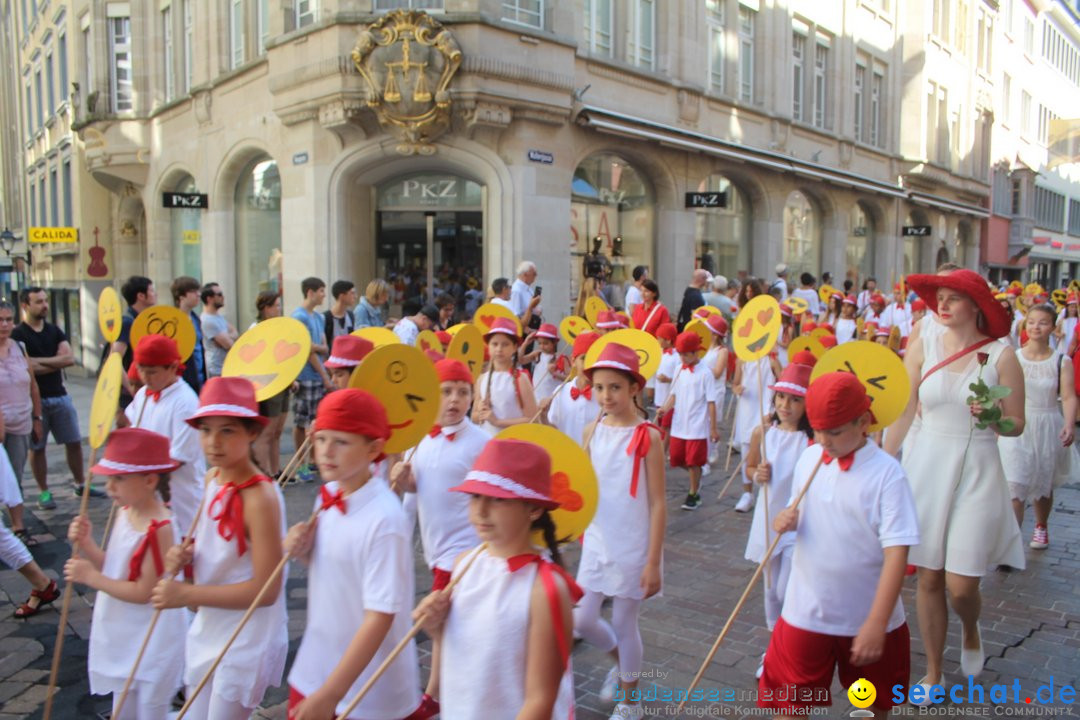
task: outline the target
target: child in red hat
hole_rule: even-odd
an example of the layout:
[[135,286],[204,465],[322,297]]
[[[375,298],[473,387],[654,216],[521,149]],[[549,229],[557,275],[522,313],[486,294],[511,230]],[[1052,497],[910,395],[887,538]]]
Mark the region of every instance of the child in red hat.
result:
[[[536,349],[521,359],[521,364],[529,364],[533,368],[532,377],[535,399],[538,404],[552,395],[566,376],[566,359],[558,354],[558,345],[559,339],[558,330],[553,324],[543,323],[532,336],[536,339]],[[526,346],[530,343],[525,341]]]
[[627,328],[629,324],[624,321],[622,316],[613,310],[605,310],[598,313],[595,331],[600,335],[617,330]]
[[[662,583],[661,562],[666,519],[664,460],[660,430],[643,419],[636,401],[645,379],[640,375],[638,355],[632,348],[609,342],[586,372],[604,412],[603,418],[590,426],[586,433],[586,445],[594,468],[603,468],[599,475],[599,497],[596,512],[583,538],[583,548],[576,582],[586,592],[574,614],[575,628],[585,640],[611,654],[615,661],[600,689],[600,700],[613,702],[617,685],[625,691],[612,716],[620,718],[643,717],[637,691],[644,651],[638,621],[642,601],[660,592]],[[601,606],[606,596],[612,598],[612,620],[610,625],[600,618]],[[635,528],[637,532],[627,533],[627,528]]]
[[678,333],[676,326],[669,322],[661,325],[657,330],[656,335],[663,352],[655,378],[655,388],[653,402],[654,406],[658,408],[663,406],[670,392],[671,383],[680,362],[679,356],[675,351],[674,346]]
[[[779,533],[794,532],[794,550],[781,615],[772,634],[759,686],[758,707],[774,709],[780,715],[805,715],[812,706],[830,706],[829,692],[836,668],[844,688],[863,677],[879,688],[909,685],[910,641],[900,594],[909,547],[920,542],[914,501],[900,463],[866,439],[873,419],[868,396],[861,382],[851,372],[826,373],[811,383],[806,396],[806,412],[818,443],[804,450],[795,466],[790,494],[797,497],[805,484],[811,483],[800,506],[787,508],[775,517],[774,530]],[[892,693],[879,691],[874,702],[875,717],[885,718],[894,704]]]
[[[746,457],[748,473],[759,487],[758,495],[744,557],[756,564],[761,562],[776,533],[766,526],[766,512],[772,519],[790,503],[792,477],[797,460],[812,442],[813,433],[805,412],[805,398],[815,360],[811,353],[804,351],[795,355],[778,380],[770,389],[774,392],[772,413],[765,435],[766,457],[761,456],[761,427],[754,428]],[[780,539],[767,569],[768,579],[763,595],[767,628],[772,630],[780,616],[789,575],[794,538],[789,532]],[[768,507],[764,502],[764,485],[769,487]],[[762,664],[755,675],[761,677]]]
[[[162,578],[153,589],[152,600],[155,608],[198,607],[187,635],[184,678],[189,699],[249,607],[281,561],[285,521],[284,500],[279,489],[251,460],[251,446],[268,421],[259,414],[253,384],[244,378],[216,376],[203,385],[198,408],[185,422],[197,429],[202,448],[213,468],[207,473],[204,499],[192,545],[174,546],[167,555],[166,569],[193,565],[195,585]],[[280,684],[288,649],[287,618],[283,591],[284,578],[279,576],[224,657],[211,679],[189,708],[193,718],[247,718],[261,702],[266,689]]]
[[[289,675],[289,717],[295,720],[325,720],[339,715],[409,630],[414,591],[411,529],[400,501],[384,482],[371,476],[370,466],[383,458],[385,442],[391,434],[384,406],[367,390],[347,388],[330,393],[320,403],[315,417],[313,446],[320,477],[325,481],[316,504],[321,510],[314,524],[300,523],[291,528],[285,541],[287,552],[308,563],[308,605],[304,635]],[[419,676],[415,646],[411,641],[349,717],[377,720],[416,719],[431,716],[418,697]]]
[[576,373],[573,383],[568,383],[552,398],[546,408],[545,422],[555,427],[579,444],[584,445],[585,428],[598,417],[600,409],[596,400],[589,380],[584,371],[585,355],[600,336],[593,332],[584,332],[576,336],[572,352],[573,368]]
[[[467,414],[473,398],[473,379],[467,367],[458,360],[444,359],[434,365],[440,381],[441,401],[437,423],[421,442],[410,463],[397,463],[390,474],[393,484],[416,496],[424,557],[433,575],[432,591],[439,590],[448,584],[455,559],[465,551],[475,547],[479,542],[468,516],[468,498],[462,494],[449,492],[451,488],[461,483],[491,437],[471,422]],[[423,702],[428,707],[438,708],[440,644],[436,643],[432,649],[431,673]]]
[[847,295],[842,302],[841,315],[835,322],[834,326],[838,344],[846,343],[852,340],[856,339],[856,319],[857,301],[855,295]]
[[701,346],[701,337],[691,331],[685,331],[677,337],[675,347],[683,363],[676,372],[671,391],[659,413],[664,414],[672,410],[672,420],[670,450],[670,463],[672,467],[687,467],[689,475],[690,488],[682,509],[695,511],[701,504],[699,489],[703,466],[707,463],[708,441],[719,442],[715,401],[715,379],[710,369],[700,365],[700,359],[704,352]]
[[[103,458],[90,470],[93,474],[107,477],[106,492],[119,507],[106,552],[93,540],[92,525],[88,517],[76,517],[69,527],[68,538],[82,556],[66,561],[65,579],[99,591],[94,602],[87,664],[92,695],[113,695],[114,712],[126,682],[138,656],[145,629],[149,627],[154,613],[149,601],[155,584],[165,572],[164,556],[188,528],[177,528],[165,504],[169,499],[169,474],[181,465],[170,457],[169,438],[140,428],[116,429],[109,437]],[[181,681],[187,628],[186,611],[177,607],[161,613],[125,703],[123,717],[166,718],[171,699]]]
[[[511,720],[518,717],[563,718],[574,717],[573,673],[569,663],[572,638],[572,606],[581,596],[581,591],[562,568],[550,512],[561,504],[553,495],[551,461],[546,449],[521,440],[493,439],[487,444],[463,482],[452,490],[469,494],[469,518],[484,545],[461,556],[453,572],[461,575],[450,596],[448,588],[425,597],[414,614],[424,621],[425,632],[442,640],[441,681],[442,717]],[[532,542],[533,531],[542,532],[547,549],[541,552]]]
[[[726,386],[729,351],[726,345],[726,337],[728,330],[728,323],[721,315],[711,314],[705,319],[705,323],[711,334],[712,340],[711,345],[701,361],[702,366],[709,369],[715,379],[713,399],[718,414],[722,413],[726,395]],[[711,440],[708,444],[708,465],[715,465],[718,461],[717,443]]]
[[149,334],[142,337],[134,349],[133,363],[143,384],[125,410],[126,421],[133,426],[159,433],[169,439],[171,457],[182,464],[170,474],[171,509],[181,533],[187,532],[193,522],[203,491],[203,479],[206,473],[206,461],[196,430],[183,421],[194,413],[199,405],[199,398],[181,377],[183,369],[176,342],[166,336]]
[[330,374],[331,381],[337,390],[347,388],[353,371],[374,348],[374,343],[364,338],[350,334],[334,337],[330,355],[323,365]]
[[472,420],[493,436],[506,427],[529,422],[537,412],[534,390],[528,373],[517,366],[517,353],[521,342],[516,323],[508,318],[496,318],[484,338],[490,357],[489,368],[476,380]]
[[1055,328],[1054,336],[1057,342],[1056,348],[1069,358],[1074,356],[1080,343],[1080,336],[1077,332],[1078,322],[1078,314],[1080,306],[1080,293],[1071,290],[1067,295],[1065,308],[1060,315]]

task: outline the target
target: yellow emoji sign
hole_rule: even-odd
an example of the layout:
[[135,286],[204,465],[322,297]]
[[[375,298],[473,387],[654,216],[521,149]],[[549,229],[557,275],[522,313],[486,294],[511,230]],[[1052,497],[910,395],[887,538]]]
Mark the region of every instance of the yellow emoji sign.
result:
[[572,346],[577,336],[584,332],[587,332],[593,329],[587,320],[578,316],[566,316],[561,321],[559,327],[559,333],[562,338],[567,344]]
[[189,314],[175,307],[162,305],[157,305],[145,309],[134,319],[130,334],[130,347],[135,348],[144,335],[161,335],[172,339],[176,342],[181,361],[186,362],[193,352],[196,340],[195,329]]
[[121,331],[122,319],[122,312],[118,295],[113,287],[105,287],[101,292],[98,299],[98,319],[100,328],[105,341],[110,344],[117,340]]
[[435,332],[431,330],[424,330],[419,333],[416,339],[415,346],[423,352],[432,351],[442,354],[445,354],[445,349]]
[[796,316],[805,313],[809,310],[809,303],[803,298],[794,296],[790,296],[785,302],[792,314]]
[[653,376],[658,369],[662,354],[662,349],[655,337],[643,330],[631,329],[621,329],[606,334],[594,343],[586,354],[585,363],[586,368],[596,361],[605,346],[611,343],[617,343],[634,350],[638,356],[639,364],[639,371],[647,380]]
[[520,321],[509,308],[493,303],[487,303],[478,308],[473,317],[473,322],[480,330],[482,335],[487,333],[497,318],[504,318],[512,320],[515,324],[519,336],[521,336],[522,329]]
[[722,316],[722,312],[716,307],[709,305],[703,305],[693,311],[692,316],[695,317],[706,317],[710,315],[718,315]]
[[860,709],[864,709],[870,707],[876,699],[876,688],[871,682],[864,678],[860,678],[850,686],[847,692],[848,698],[852,705]]
[[819,288],[819,297],[822,302],[828,304],[830,303],[832,295],[841,291],[829,285],[824,285]]
[[100,448],[105,442],[112,428],[118,409],[118,403],[122,382],[123,369],[121,354],[111,353],[101,368],[93,396],[89,421],[89,443],[92,448]]
[[452,340],[446,351],[446,356],[460,361],[466,365],[475,380],[483,370],[485,345],[480,331],[474,324],[461,324],[449,330],[452,335]]
[[684,331],[695,332],[701,339],[701,352],[702,354],[712,347],[714,336],[710,329],[701,318],[695,318],[685,325]]
[[245,377],[255,386],[257,400],[263,401],[275,396],[290,386],[308,363],[311,349],[310,335],[305,325],[290,317],[278,317],[262,321],[240,336],[229,351],[223,363],[223,377]]
[[353,331],[351,334],[365,339],[371,342],[376,348],[390,344],[400,344],[400,339],[393,331],[383,327],[366,327]]
[[[549,453],[552,462],[551,495],[560,502],[560,507],[551,512],[557,538],[575,541],[583,535],[597,510],[598,488],[596,475],[588,455],[580,445],[553,427],[536,424],[519,424],[502,430],[496,437],[500,439],[515,439],[534,443],[542,447]],[[542,538],[533,539],[543,547]]]
[[585,305],[585,318],[592,327],[596,327],[598,319],[599,313],[609,309],[607,303],[601,297],[593,296],[587,299]]
[[781,313],[778,302],[770,295],[760,295],[750,300],[739,312],[733,323],[732,345],[737,357],[744,362],[755,361],[768,355],[777,343],[781,332]]
[[810,336],[799,336],[791,341],[788,347],[788,359],[792,358],[797,353],[803,351],[807,351],[813,354],[815,358],[819,358],[827,351],[818,339]]
[[823,338],[834,334],[826,328],[822,327],[817,327],[809,333],[809,337],[813,338],[819,341]]
[[875,417],[875,423],[871,425],[871,431],[875,432],[891,424],[902,414],[907,405],[910,394],[910,381],[902,361],[897,354],[886,346],[867,341],[852,341],[828,350],[819,360],[812,373],[811,382],[823,374],[838,371],[854,373],[863,384],[872,403],[871,409]]
[[392,344],[374,349],[353,372],[348,387],[365,389],[379,399],[386,411],[391,433],[386,445],[386,453],[402,452],[418,443],[435,423],[440,405],[439,379],[433,365],[421,350],[404,344]]
[[1067,290],[1059,288],[1054,290],[1051,294],[1051,297],[1058,310],[1064,308],[1067,298]]

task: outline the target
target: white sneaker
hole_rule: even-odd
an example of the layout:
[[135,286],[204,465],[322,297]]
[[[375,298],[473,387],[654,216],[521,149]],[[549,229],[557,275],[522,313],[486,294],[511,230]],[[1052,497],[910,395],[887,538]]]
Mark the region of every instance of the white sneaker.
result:
[[618,703],[609,719],[611,720],[636,720],[644,717],[644,710],[640,703]]
[[702,467],[702,478],[710,474],[712,470],[711,463],[708,463]]
[[601,686],[599,694],[600,699],[605,702],[612,702],[615,698],[615,692],[620,679],[618,666],[616,663],[608,672]]
[[741,496],[734,509],[737,512],[743,513],[748,512],[754,507],[754,497],[752,493],[748,492],[744,492]]

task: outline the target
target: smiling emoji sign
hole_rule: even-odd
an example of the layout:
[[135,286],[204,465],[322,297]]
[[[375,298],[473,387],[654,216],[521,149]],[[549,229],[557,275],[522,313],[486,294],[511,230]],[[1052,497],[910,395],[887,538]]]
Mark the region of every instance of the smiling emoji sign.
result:
[[480,330],[474,324],[460,324],[449,329],[452,339],[446,350],[446,356],[451,359],[459,360],[468,368],[474,379],[478,378],[483,368],[485,347]]
[[133,322],[130,333],[130,347],[137,347],[139,340],[146,335],[155,334],[175,340],[182,363],[186,362],[193,352],[196,340],[195,330],[189,314],[175,307],[162,305],[155,305],[140,312]]
[[732,343],[736,356],[744,362],[756,361],[768,355],[777,343],[781,332],[781,311],[777,300],[769,295],[759,295],[751,300],[740,310],[733,323]]
[[92,448],[100,448],[105,442],[111,430],[117,411],[123,373],[122,358],[119,353],[111,353],[101,368],[92,401],[89,423],[89,443]]
[[857,708],[861,709],[865,709],[871,706],[876,699],[876,688],[872,683],[864,678],[860,678],[850,686],[847,693],[849,701]]
[[223,366],[223,377],[244,377],[254,384],[257,399],[261,402],[275,396],[293,384],[309,359],[311,348],[310,334],[304,325],[291,317],[279,317],[261,321],[238,338],[226,356]]
[[118,295],[113,287],[105,287],[101,292],[98,299],[98,321],[104,340],[110,344],[117,340],[121,331],[122,319],[122,313]]
[[586,319],[578,316],[566,316],[560,321],[559,330],[560,335],[566,344],[572,346],[578,335],[584,332],[592,331],[592,327]]
[[353,372],[348,387],[364,389],[376,396],[385,408],[391,433],[385,447],[387,453],[402,452],[418,443],[435,423],[440,405],[440,384],[433,364],[421,350],[404,344],[391,344],[373,350]]

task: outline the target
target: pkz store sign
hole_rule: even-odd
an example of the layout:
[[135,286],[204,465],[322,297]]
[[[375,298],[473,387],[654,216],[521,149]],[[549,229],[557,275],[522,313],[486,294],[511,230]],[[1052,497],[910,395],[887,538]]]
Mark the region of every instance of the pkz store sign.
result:
[[727,193],[723,191],[710,191],[708,192],[689,192],[685,193],[685,208],[691,208],[695,209],[704,208],[727,208]]
[[167,209],[208,209],[208,195],[195,193],[187,193],[163,192],[163,207]]

